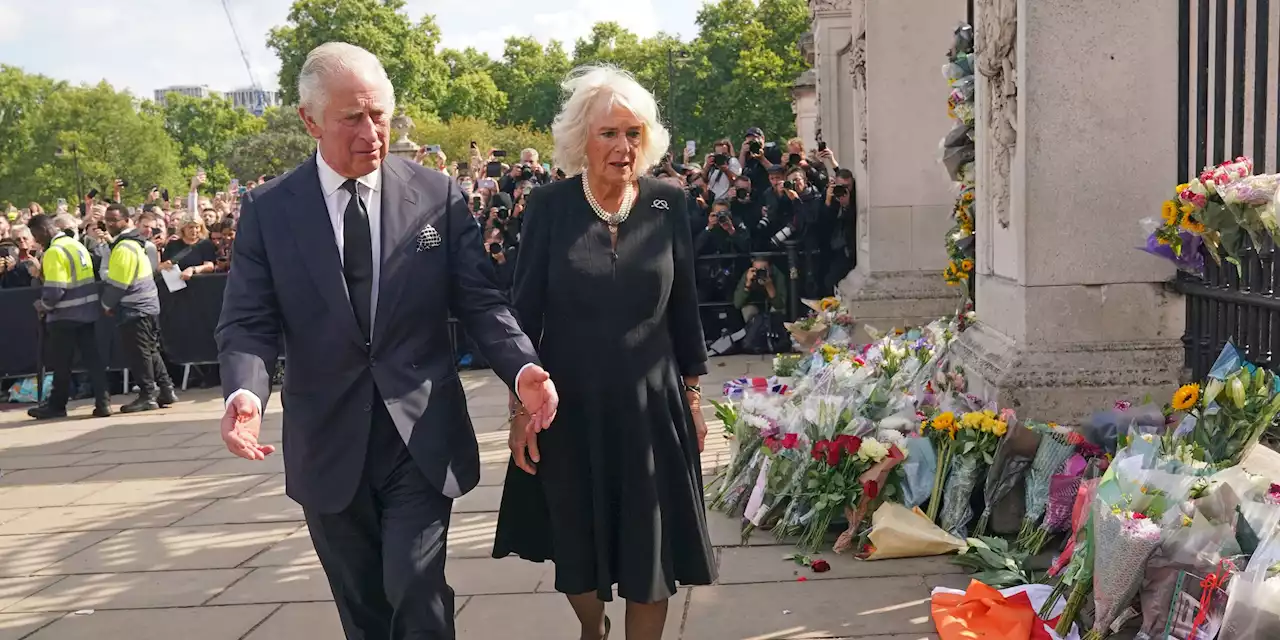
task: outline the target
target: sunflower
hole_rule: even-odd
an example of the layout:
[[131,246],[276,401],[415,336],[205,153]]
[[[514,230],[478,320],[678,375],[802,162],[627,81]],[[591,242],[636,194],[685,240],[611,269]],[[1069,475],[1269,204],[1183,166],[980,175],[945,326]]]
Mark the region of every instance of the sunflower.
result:
[[965,272],[971,272],[974,266],[973,261],[969,259],[964,259],[961,264],[961,269]]
[[1172,396],[1172,408],[1179,411],[1185,411],[1194,407],[1199,399],[1200,391],[1199,385],[1194,383],[1181,386]]
[[1171,225],[1176,223],[1178,218],[1179,212],[1177,204],[1171,200],[1163,201],[1161,212],[1162,218],[1166,225]]
[[1201,222],[1195,221],[1188,217],[1184,217],[1181,225],[1182,229],[1195,234],[1203,234],[1206,230],[1205,225]]
[[955,418],[954,413],[948,411],[941,413],[934,417],[932,423],[935,430],[949,430],[953,428],[955,423]]

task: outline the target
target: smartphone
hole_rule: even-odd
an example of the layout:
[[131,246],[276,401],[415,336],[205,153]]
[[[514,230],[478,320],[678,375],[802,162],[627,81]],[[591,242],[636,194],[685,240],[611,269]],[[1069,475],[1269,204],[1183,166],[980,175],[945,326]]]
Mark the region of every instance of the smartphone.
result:
[[477,148],[477,142],[473,140],[473,141],[470,142],[470,148],[474,149]]
[[824,151],[827,149],[827,145],[825,141],[819,141],[818,144],[818,151]]
[[440,145],[428,145],[426,148],[426,152],[430,154],[439,154],[441,150]]
[[507,152],[504,150],[496,149],[492,152],[492,156],[496,158],[502,158],[507,156]]
[[162,188],[160,194],[162,200],[168,202],[170,198],[167,188]]
[[490,178],[496,178],[502,175],[502,163],[497,161],[493,161],[486,164],[486,176]]
[[99,193],[96,188],[91,188],[86,197],[89,199],[95,199]]
[[487,188],[492,190],[497,188],[497,184],[495,180],[489,177],[479,180],[479,188]]
[[229,184],[228,191],[234,193],[239,193],[239,182],[238,178],[232,178]]
[[687,140],[685,146],[687,154],[691,155],[696,152],[696,140]]

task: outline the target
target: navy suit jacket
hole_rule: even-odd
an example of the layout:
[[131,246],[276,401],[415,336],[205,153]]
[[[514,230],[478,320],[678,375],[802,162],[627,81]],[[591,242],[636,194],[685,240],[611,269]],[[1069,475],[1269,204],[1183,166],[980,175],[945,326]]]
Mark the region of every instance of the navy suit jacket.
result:
[[[511,313],[506,296],[495,286],[492,265],[460,189],[448,176],[390,155],[382,163],[381,215],[382,257],[378,299],[371,342],[366,344],[347,297],[341,264],[314,157],[292,171],[245,195],[221,315],[216,332],[224,396],[243,387],[268,402],[271,375],[282,345],[288,357],[282,396],[284,411],[283,449],[287,493],[304,507],[326,514],[342,510],[351,502],[362,475],[372,421],[372,404],[379,396],[423,474],[446,496],[457,497],[473,488],[480,478],[478,449],[450,344],[447,323],[452,311],[501,379],[511,388],[522,366],[537,362],[536,352]],[[440,246],[422,249],[417,236],[428,224],[440,234]]]

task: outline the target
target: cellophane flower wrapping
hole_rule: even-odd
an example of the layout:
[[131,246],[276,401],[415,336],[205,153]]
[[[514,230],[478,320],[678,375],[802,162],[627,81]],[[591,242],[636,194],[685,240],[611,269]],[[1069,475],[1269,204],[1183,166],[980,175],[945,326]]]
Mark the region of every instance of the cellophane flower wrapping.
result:
[[1187,435],[1189,440],[1204,451],[1208,460],[1221,469],[1238,465],[1257,443],[1263,432],[1274,423],[1280,411],[1280,379],[1269,371],[1246,361],[1240,351],[1228,341],[1210,373],[1209,379],[1195,408],[1177,429],[1177,435]]
[[971,504],[971,498],[982,476],[985,464],[982,460],[969,456],[956,455],[952,460],[943,495],[942,507],[939,516],[939,525],[949,533],[959,538],[967,538],[969,525],[974,516]]
[[1041,433],[1042,437],[1028,474],[1025,489],[1025,512],[1022,530],[1019,536],[1019,544],[1032,553],[1038,553],[1046,537],[1038,527],[1048,505],[1051,478],[1061,470],[1075,451],[1075,446],[1070,439],[1068,434],[1055,425],[1049,424],[1028,423],[1028,428]]
[[1280,560],[1280,542],[1277,538],[1277,531],[1273,528],[1253,553],[1245,570],[1231,578],[1228,587],[1228,598],[1219,636],[1225,640],[1273,640],[1280,637],[1280,575],[1274,571],[1275,563]]
[[1052,477],[1050,483],[1050,494],[1043,527],[1049,532],[1056,533],[1068,530],[1071,522],[1071,511],[1081,480],[1079,475],[1058,474]]
[[1129,605],[1141,584],[1146,564],[1166,537],[1182,526],[1183,514],[1178,505],[1188,497],[1196,478],[1144,468],[1142,455],[1126,455],[1122,451],[1101,482],[1094,502],[1093,521],[1094,563],[1093,590],[1095,606],[1095,621],[1090,636],[1096,638],[1107,636],[1114,621]]
[[713,492],[710,504],[712,508],[730,515],[740,515],[760,475],[760,471],[769,454],[763,447],[765,437],[771,435],[777,436],[780,431],[779,423],[784,420],[784,396],[766,391],[760,391],[753,387],[727,390],[730,399],[737,401],[737,424],[733,425],[733,431],[737,440],[737,448],[729,464],[710,484]]
[[981,536],[986,534],[990,518],[997,505],[1007,497],[1030,467],[1032,458],[1014,453],[1014,438],[1002,438],[996,452],[993,462],[987,470],[983,492],[983,508],[972,536]]

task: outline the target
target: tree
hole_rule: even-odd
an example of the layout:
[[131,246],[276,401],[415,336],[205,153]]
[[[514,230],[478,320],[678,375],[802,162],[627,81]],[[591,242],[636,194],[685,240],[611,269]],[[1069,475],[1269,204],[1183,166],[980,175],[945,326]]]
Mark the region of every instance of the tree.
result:
[[439,115],[447,121],[457,117],[468,117],[494,122],[507,110],[508,100],[506,94],[500,91],[489,74],[483,71],[472,71],[454,79],[450,85],[450,91],[441,104],[439,110]]
[[[35,200],[50,208],[58,197],[74,203],[77,197],[77,179],[70,148],[75,147],[84,190],[95,189],[109,198],[115,178],[124,179],[130,184],[122,193],[127,202],[141,202],[153,184],[175,190],[181,183],[176,146],[167,136],[161,118],[153,112],[138,108],[136,99],[126,92],[116,92],[108,83],[78,87],[8,67],[0,67],[0,146],[5,161],[0,162],[0,197],[22,204]],[[61,158],[58,153],[60,148],[68,151]]]
[[498,126],[487,121],[474,118],[461,117],[445,122],[429,114],[418,112],[412,108],[406,112],[415,123],[410,137],[417,143],[424,146],[438,143],[446,155],[450,164],[470,161],[470,142],[475,141],[482,155],[487,158],[490,149],[500,149],[508,151],[511,161],[523,148],[533,148],[539,151],[543,162],[549,163],[553,144],[550,133],[544,129],[535,129],[523,125],[507,126]]
[[446,94],[450,69],[435,52],[440,38],[439,28],[430,14],[415,25],[401,10],[405,4],[404,0],[295,0],[289,13],[287,25],[271,29],[267,42],[281,60],[279,80],[284,104],[298,104],[297,80],[306,57],[312,49],[327,42],[340,41],[363,47],[379,58],[395,88],[398,103],[416,103],[433,112]]
[[297,112],[291,107],[271,107],[263,115],[264,127],[262,131],[239,138],[234,142],[226,163],[231,176],[240,179],[242,184],[263,175],[280,175],[300,164],[316,151],[316,141],[309,135]]
[[489,57],[487,53],[481,52],[471,46],[463,50],[445,49],[440,52],[440,56],[450,71],[450,78],[455,79],[473,72],[491,72],[496,67],[497,63]]
[[570,60],[559,41],[551,41],[545,47],[530,37],[513,37],[507,39],[502,60],[491,73],[497,87],[508,96],[508,109],[500,121],[505,124],[523,124],[535,127],[549,127],[559,107],[561,95],[560,84],[572,67]]
[[219,97],[198,98],[173,93],[169,93],[162,111],[166,130],[171,138],[178,144],[181,164],[185,175],[194,175],[199,167],[204,169],[208,177],[208,187],[213,190],[224,190],[232,176],[226,165],[227,158],[232,154],[234,142],[262,131],[265,121],[245,110],[234,107],[230,100]]

